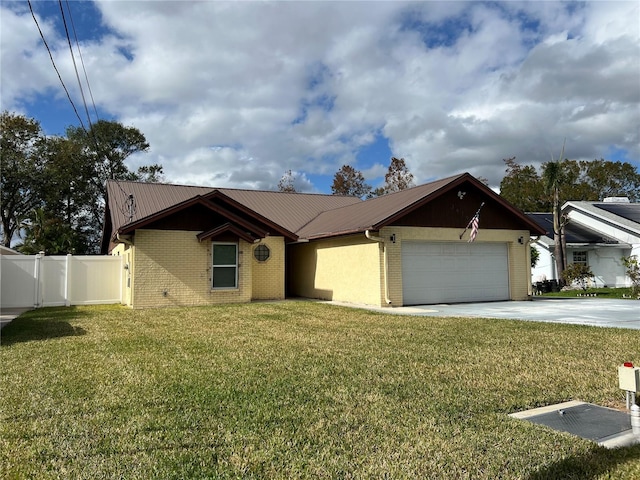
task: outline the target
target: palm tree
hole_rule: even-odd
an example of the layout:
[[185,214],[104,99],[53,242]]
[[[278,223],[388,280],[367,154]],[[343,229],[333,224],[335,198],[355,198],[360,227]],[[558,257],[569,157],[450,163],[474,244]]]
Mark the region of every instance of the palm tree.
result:
[[567,223],[567,219],[563,218],[561,210],[560,189],[566,180],[566,176],[562,162],[564,154],[565,146],[563,142],[561,154],[557,161],[552,161],[544,165],[543,177],[547,192],[553,194],[553,223],[555,248],[554,251],[558,281],[563,287],[564,283],[562,274],[566,267],[566,243],[564,237],[564,227]]

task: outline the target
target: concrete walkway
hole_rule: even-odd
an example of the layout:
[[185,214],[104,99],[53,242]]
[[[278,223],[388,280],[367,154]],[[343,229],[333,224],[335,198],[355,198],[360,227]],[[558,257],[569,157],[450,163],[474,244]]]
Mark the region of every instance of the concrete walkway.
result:
[[2,308],[0,311],[0,329],[4,328],[7,325],[14,319],[18,316],[27,311],[32,310],[29,308]]
[[515,301],[455,304],[422,305],[417,306],[382,308],[336,302],[331,303],[373,310],[391,314],[399,314],[423,316],[444,316],[515,319],[542,322],[558,323],[620,328],[640,330],[640,301],[616,299],[539,297],[535,297],[530,301]]

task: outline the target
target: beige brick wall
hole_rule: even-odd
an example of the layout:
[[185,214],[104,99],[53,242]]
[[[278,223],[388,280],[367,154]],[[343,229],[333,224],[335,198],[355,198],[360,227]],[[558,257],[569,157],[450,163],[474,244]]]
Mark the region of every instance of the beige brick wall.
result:
[[[284,299],[285,295],[285,245],[283,237],[274,237],[268,236],[259,243],[251,245],[252,279],[252,300]],[[270,251],[270,256],[268,260],[260,262],[255,259],[253,252],[257,246],[262,244],[267,246]]]
[[[253,299],[280,299],[285,297],[285,246],[283,237],[268,237],[261,241],[271,249],[271,258],[266,262],[257,262],[252,254],[256,245],[239,240],[239,288],[227,290],[211,290],[211,242],[198,242],[193,231],[137,230],[134,248],[119,244],[111,254],[129,255],[130,261],[131,289],[123,296],[134,308],[179,305],[196,305],[247,302]],[[385,274],[383,249],[381,244],[365,238],[364,233],[354,236],[290,245],[289,285],[290,295],[385,306]],[[460,229],[446,229],[411,227],[385,227],[377,235],[384,238],[388,264],[387,269],[388,293],[393,306],[402,306],[402,240],[449,241],[459,242]],[[526,300],[531,293],[528,231],[493,230],[481,229],[476,242],[499,242],[508,244],[510,293],[511,300]],[[390,241],[391,234],[395,234],[395,243]],[[522,235],[524,244],[517,243]],[[126,287],[126,276],[122,284]]]
[[237,303],[250,301],[252,297],[252,245],[242,240],[239,241],[239,257],[238,288],[234,289],[215,290],[211,289],[211,241],[198,242],[194,231],[137,230],[135,236],[135,265],[133,271],[133,288],[132,303],[134,308],[151,307],[201,305],[221,303]]
[[382,251],[378,243],[365,239],[364,234],[333,239],[315,241],[290,246],[289,266],[290,278],[290,294],[312,298],[379,305],[381,301],[381,271]]

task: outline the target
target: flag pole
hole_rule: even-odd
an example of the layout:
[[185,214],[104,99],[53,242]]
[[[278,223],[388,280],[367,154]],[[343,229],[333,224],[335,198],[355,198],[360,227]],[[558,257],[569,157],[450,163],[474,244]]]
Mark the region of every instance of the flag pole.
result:
[[464,230],[459,236],[459,239],[462,240],[462,238],[466,232],[468,230],[474,219],[474,218],[478,217],[481,210],[485,203],[486,202],[482,202],[476,213],[474,215],[470,220]]

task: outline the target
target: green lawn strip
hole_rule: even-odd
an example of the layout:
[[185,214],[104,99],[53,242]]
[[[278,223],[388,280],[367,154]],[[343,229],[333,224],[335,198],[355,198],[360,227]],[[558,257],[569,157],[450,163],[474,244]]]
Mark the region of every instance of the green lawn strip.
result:
[[586,290],[578,289],[566,290],[558,292],[552,292],[544,293],[543,296],[556,297],[578,297],[593,298],[618,299],[637,300],[637,298],[632,295],[632,290],[630,287],[624,288],[598,287],[600,288],[587,288]]
[[624,407],[624,394],[617,387],[616,366],[624,361],[640,358],[640,332],[499,320],[394,316],[306,301],[157,310],[131,310],[114,306],[39,309],[24,315],[2,330],[1,364],[0,461],[2,478],[314,478],[572,478],[640,478],[640,446],[608,452],[587,441],[508,417],[507,413],[573,399],[617,407]]

